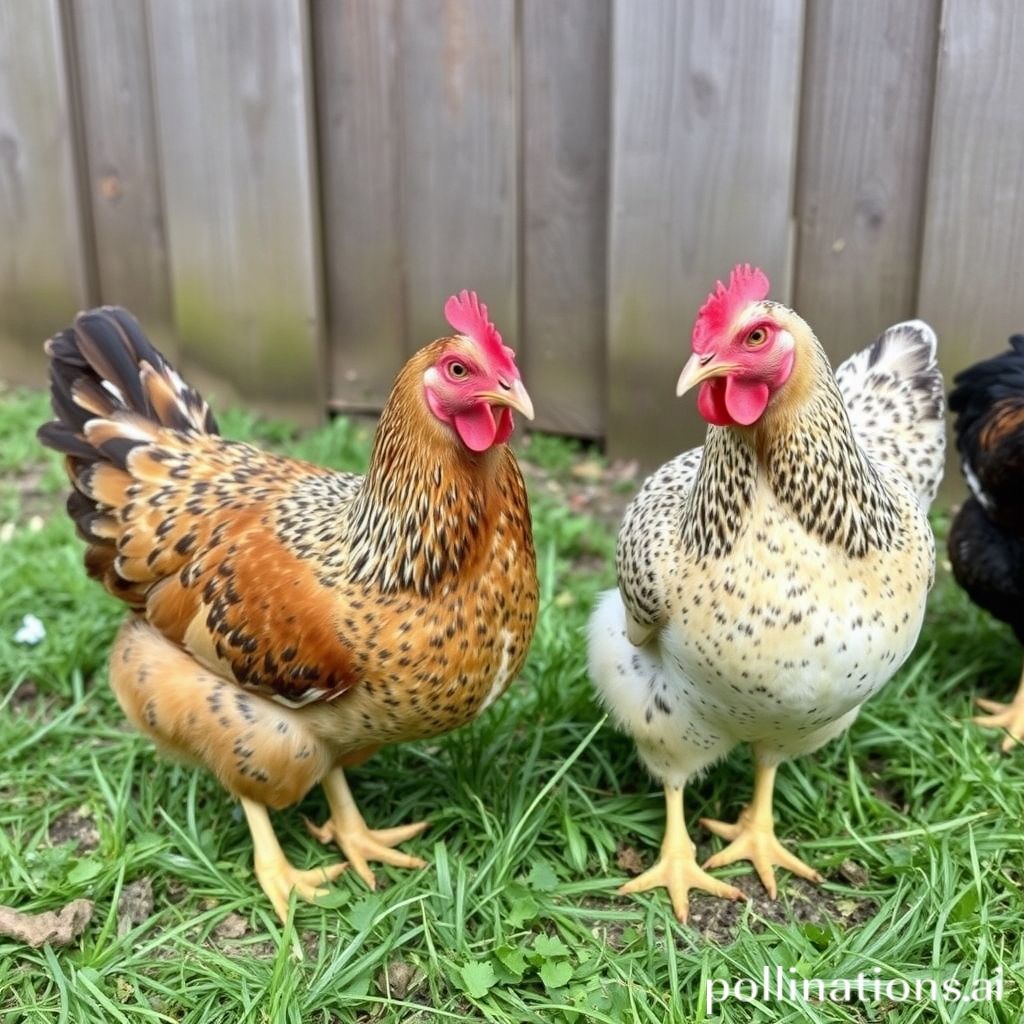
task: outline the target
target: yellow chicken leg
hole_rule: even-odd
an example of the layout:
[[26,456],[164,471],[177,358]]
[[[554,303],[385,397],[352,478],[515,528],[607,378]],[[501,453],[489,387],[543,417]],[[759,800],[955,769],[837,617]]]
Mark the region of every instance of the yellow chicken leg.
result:
[[342,862],[304,871],[294,868],[285,857],[274,832],[265,806],[248,798],[240,798],[250,828],[254,845],[254,864],[256,877],[282,922],[287,922],[289,897],[293,888],[301,898],[311,902],[328,894],[323,884],[338,877],[348,866]]
[[740,890],[709,875],[696,864],[695,847],[686,830],[683,813],[682,789],[665,785],[666,809],[666,828],[659,859],[651,868],[619,888],[620,895],[646,891],[658,887],[665,887],[668,891],[676,917],[682,923],[686,924],[689,908],[688,895],[689,889],[699,889],[727,899],[740,900],[745,898]]
[[976,704],[989,714],[976,716],[972,719],[973,723],[981,726],[1004,729],[1007,733],[1001,744],[1002,752],[1007,753],[1019,744],[1024,743],[1024,673],[1023,671],[1016,695],[1008,705],[982,698],[976,698]]
[[322,843],[335,842],[343,851],[351,868],[364,880],[371,890],[376,889],[376,879],[368,864],[369,859],[404,868],[421,868],[427,866],[426,861],[393,849],[398,844],[418,835],[428,827],[429,823],[424,821],[382,830],[372,830],[368,828],[351,794],[343,769],[335,768],[321,781],[331,812],[331,817],[320,827],[307,820],[306,824],[310,832]]
[[775,837],[772,801],[777,765],[764,763],[755,754],[755,775],[754,790],[751,802],[740,814],[736,824],[709,819],[701,819],[701,824],[717,835],[730,841],[730,845],[710,857],[703,866],[707,868],[721,867],[744,859],[752,862],[770,898],[774,900],[778,896],[773,867],[780,866],[814,883],[824,881],[819,873],[787,850]]

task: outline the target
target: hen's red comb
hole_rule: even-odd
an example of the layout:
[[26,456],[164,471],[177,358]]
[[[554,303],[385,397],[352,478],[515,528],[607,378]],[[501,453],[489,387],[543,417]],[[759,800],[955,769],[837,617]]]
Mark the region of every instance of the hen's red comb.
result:
[[692,333],[692,348],[697,354],[706,351],[715,337],[727,329],[744,306],[765,299],[769,293],[770,285],[768,278],[761,270],[748,264],[734,266],[727,287],[720,280],[699,311]]
[[503,345],[501,334],[493,323],[489,320],[487,306],[479,301],[477,294],[473,291],[464,290],[450,297],[445,304],[444,313],[449,324],[459,333],[469,337],[495,358],[509,358],[513,356],[512,350]]

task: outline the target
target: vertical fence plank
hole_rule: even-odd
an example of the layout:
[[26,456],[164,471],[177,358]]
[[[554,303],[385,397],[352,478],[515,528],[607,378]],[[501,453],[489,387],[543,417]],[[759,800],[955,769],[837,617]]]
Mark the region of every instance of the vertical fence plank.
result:
[[[944,0],[936,83],[933,137],[928,179],[919,297],[919,313],[936,327],[939,337],[939,356],[948,384],[959,368],[1004,349],[1008,334],[1024,330],[1024,290],[1021,286],[1021,240],[1024,236],[1024,106],[1020,79],[1024,58],[1024,9],[1013,0]],[[951,449],[945,488],[948,494],[960,488],[961,479]]]
[[317,206],[313,182],[313,147],[306,5],[298,0],[225,0],[216,4],[187,0],[171,4],[156,1],[148,4],[161,166],[165,199],[175,320],[187,370],[224,393],[230,380],[245,399],[308,420],[320,416],[323,405]]
[[412,350],[437,337],[445,329],[441,312],[446,296],[463,287],[477,290],[509,344],[517,346],[517,242],[515,52],[514,0],[420,0],[400,5],[401,188],[403,249],[405,260],[407,339]]
[[41,385],[45,378],[42,339],[66,324],[90,299],[85,233],[81,217],[78,175],[74,143],[73,112],[67,70],[65,29],[58,0],[5,0],[0,5],[0,344],[3,348],[2,378]]
[[521,335],[527,355],[528,385],[537,409],[537,426],[552,431],[599,437],[604,425],[606,322],[607,167],[609,122],[610,0],[523,0],[521,37],[522,259]]
[[887,325],[912,315],[915,308],[924,179],[926,174],[940,0],[903,4],[882,0],[867,0],[854,4],[836,0],[820,0],[808,7],[797,201],[798,237],[794,305],[837,359],[864,345]]
[[945,0],[936,87],[933,145],[928,182],[919,307],[921,314],[937,326],[944,369],[949,373],[1003,348],[1009,333],[1024,330],[1024,290],[1021,286],[1021,241],[1024,237],[1024,107],[1020,71],[1024,64],[1024,9],[1012,0]]
[[132,310],[149,332],[160,335],[160,344],[168,345],[171,314],[166,245],[155,132],[146,8],[136,0],[78,0],[71,8],[74,19],[88,183],[95,240],[97,275],[101,301],[123,305]]
[[395,0],[323,0],[312,7],[319,126],[331,388],[332,406],[343,409],[379,409],[387,399],[395,374],[406,358],[403,311],[401,245],[399,218],[397,120],[397,13]]
[[608,442],[612,453],[634,455],[648,463],[698,441],[704,432],[691,396],[684,404],[674,397],[672,385],[689,352],[690,330],[697,310],[716,280],[738,262],[757,263],[770,275],[774,297],[787,298],[792,195],[803,10],[800,1],[723,4],[714,0],[681,4],[671,0],[616,0],[612,35],[614,80],[609,288],[609,379]]

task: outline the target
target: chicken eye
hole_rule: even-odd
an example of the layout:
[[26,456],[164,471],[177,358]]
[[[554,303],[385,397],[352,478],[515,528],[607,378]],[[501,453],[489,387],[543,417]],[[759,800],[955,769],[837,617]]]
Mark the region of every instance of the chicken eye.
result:
[[449,367],[449,373],[453,378],[460,379],[465,378],[468,372],[466,367],[464,364],[457,362],[452,362]]
[[757,327],[749,333],[746,340],[748,345],[754,347],[762,345],[768,339],[768,332],[762,327]]

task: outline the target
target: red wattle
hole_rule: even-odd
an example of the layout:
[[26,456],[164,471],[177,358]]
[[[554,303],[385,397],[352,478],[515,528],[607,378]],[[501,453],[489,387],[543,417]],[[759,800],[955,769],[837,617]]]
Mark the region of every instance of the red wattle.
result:
[[733,421],[728,412],[725,403],[724,384],[720,377],[708,380],[701,384],[698,393],[698,410],[702,417],[712,425],[721,426],[733,425]]
[[463,412],[454,414],[452,421],[460,437],[469,449],[475,452],[484,452],[495,443],[498,428],[490,406],[487,402],[478,402]]
[[741,425],[748,426],[756,422],[766,409],[771,393],[767,384],[757,381],[748,381],[734,374],[726,375],[724,393],[726,410],[734,422]]
[[514,421],[512,413],[510,409],[506,407],[501,407],[497,414],[497,424],[494,442],[496,444],[501,444],[506,442],[512,433],[514,428]]

